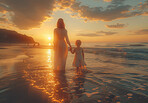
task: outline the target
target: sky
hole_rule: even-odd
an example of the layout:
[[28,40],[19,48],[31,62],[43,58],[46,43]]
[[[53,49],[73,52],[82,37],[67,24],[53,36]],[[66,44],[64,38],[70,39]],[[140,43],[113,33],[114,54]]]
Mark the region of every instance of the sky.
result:
[[[43,43],[50,43],[53,39],[53,32],[56,27],[56,23],[59,18],[63,18],[65,23],[66,29],[67,29],[69,38],[71,42],[75,42],[78,38],[84,42],[148,42],[148,0],[0,0],[0,28],[8,29],[17,31],[17,32],[31,36],[38,42]],[[52,38],[49,42],[48,38]]]

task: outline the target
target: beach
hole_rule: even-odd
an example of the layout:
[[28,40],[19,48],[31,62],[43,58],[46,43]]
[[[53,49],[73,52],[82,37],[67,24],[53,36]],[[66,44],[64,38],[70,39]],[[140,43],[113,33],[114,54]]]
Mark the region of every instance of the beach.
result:
[[90,71],[88,73],[84,73],[79,75],[75,73],[75,69],[72,65],[74,55],[69,52],[66,65],[66,74],[58,73],[54,73],[53,66],[53,49],[48,46],[43,46],[35,47],[24,45],[6,45],[0,46],[0,103],[147,103],[148,101],[148,43],[89,43],[85,43],[81,45],[84,49],[85,55],[86,68]]

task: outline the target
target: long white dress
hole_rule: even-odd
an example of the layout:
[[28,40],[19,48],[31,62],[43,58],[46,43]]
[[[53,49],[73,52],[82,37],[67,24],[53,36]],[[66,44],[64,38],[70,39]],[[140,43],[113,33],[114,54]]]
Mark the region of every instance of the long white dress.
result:
[[75,55],[73,63],[74,68],[75,67],[80,67],[84,66],[82,67],[86,66],[86,64],[83,58],[82,51],[84,50],[81,48],[77,49],[76,47],[75,49]]
[[65,72],[66,58],[67,60],[68,48],[67,43],[70,44],[69,39],[67,34],[67,30],[63,28],[57,28],[55,29],[54,30],[54,69],[57,70],[64,70]]

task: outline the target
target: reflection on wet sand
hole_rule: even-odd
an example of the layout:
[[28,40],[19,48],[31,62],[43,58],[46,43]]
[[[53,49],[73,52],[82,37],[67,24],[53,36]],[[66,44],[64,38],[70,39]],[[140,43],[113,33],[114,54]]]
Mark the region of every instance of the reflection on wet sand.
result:
[[[12,46],[10,47],[4,47],[5,49],[0,49],[1,60],[0,61],[0,69],[1,73],[0,82],[0,103],[62,103],[66,102],[73,103],[116,103],[147,103],[148,99],[148,92],[147,87],[148,89],[147,77],[148,79],[147,70],[147,49],[142,49],[146,53],[142,53],[144,56],[137,54],[137,49],[125,49],[128,51],[127,56],[130,56],[129,53],[130,52],[133,51],[131,57],[121,58],[115,57],[100,54],[87,53],[86,55],[87,65],[88,63],[87,69],[93,71],[88,73],[83,75],[83,74],[79,75],[74,73],[75,69],[71,67],[71,62],[73,59],[73,55],[68,53],[66,73],[59,74],[59,73],[53,71],[53,50],[42,47],[38,48],[31,48],[20,46]],[[138,57],[142,57],[144,59],[139,60]],[[141,49],[138,50],[141,55]],[[108,51],[110,53],[112,49]],[[133,59],[136,57],[138,59]]]
[[70,97],[69,93],[67,93],[68,88],[68,84],[66,78],[65,73],[59,72],[61,73],[57,72],[59,73],[55,73],[55,79],[54,79],[56,84],[54,90],[54,95],[53,93],[54,101],[55,101],[59,103],[69,103],[70,101]]
[[85,91],[84,86],[85,78],[85,74],[83,73],[79,74],[81,73],[76,73],[73,80],[75,84],[74,89],[75,90],[73,98],[80,98],[83,94]]
[[49,99],[50,103],[52,100],[52,102],[63,103],[69,103],[69,95],[70,94],[66,93],[68,85],[65,74],[64,72],[60,72],[54,71],[53,66],[53,52],[50,48],[47,52],[48,53],[47,58],[48,56],[47,61],[47,65],[49,66],[39,66],[35,68],[31,67],[29,67],[24,71],[25,75],[25,77],[29,82],[30,80],[30,85],[39,90],[43,93],[47,95]]

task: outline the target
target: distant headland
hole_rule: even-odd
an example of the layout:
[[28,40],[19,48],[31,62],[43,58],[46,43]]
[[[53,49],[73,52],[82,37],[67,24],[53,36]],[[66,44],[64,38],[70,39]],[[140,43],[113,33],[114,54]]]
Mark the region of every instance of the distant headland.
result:
[[32,37],[28,36],[18,33],[15,31],[3,29],[0,29],[0,43],[26,43],[24,44],[28,43],[26,44],[34,43],[32,44],[36,43]]

